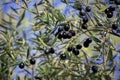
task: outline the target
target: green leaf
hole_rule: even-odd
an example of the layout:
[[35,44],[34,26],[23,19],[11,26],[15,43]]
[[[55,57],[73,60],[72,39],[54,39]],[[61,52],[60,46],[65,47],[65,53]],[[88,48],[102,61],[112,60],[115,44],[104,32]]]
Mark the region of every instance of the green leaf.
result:
[[21,26],[21,23],[25,16],[25,10],[24,10],[16,26],[17,28],[20,24]]
[[28,8],[28,6],[25,0],[22,0],[27,8]]
[[27,60],[30,54],[30,47],[28,47],[27,52]]
[[54,44],[57,40],[59,38],[55,37],[53,41],[52,39],[52,42],[48,45],[50,46],[54,45]]
[[9,18],[16,20],[16,18],[12,15],[7,13],[6,13],[8,17],[9,15]]
[[23,33],[23,37],[26,41],[26,34],[24,30]]
[[61,76],[64,72],[64,70],[60,70],[60,73],[59,71],[58,76]]
[[65,20],[65,17],[59,10],[58,13],[59,11],[58,16],[58,20],[63,21]]
[[44,42],[43,40],[44,39],[38,38],[41,44],[45,46],[47,46]]
[[72,5],[73,8],[78,10],[82,9],[82,6],[78,3],[76,3],[76,5],[75,3],[73,7]]
[[12,25],[12,22],[10,21],[8,21],[4,19],[1,20],[5,23],[5,25],[9,24],[7,25]]
[[13,53],[11,53],[7,52],[7,54],[14,62],[15,60],[15,55],[14,57]]
[[5,53],[0,53],[0,57],[2,57],[3,56],[7,54]]
[[41,1],[36,5],[40,5],[44,3],[43,0],[39,0]]
[[61,2],[66,3],[67,3],[66,0],[61,0]]
[[0,28],[1,27],[7,30],[7,29],[12,30],[4,25],[0,24]]
[[36,49],[34,50],[45,50],[39,46],[34,48]]
[[90,37],[97,43],[101,43],[101,41],[97,38],[94,36]]
[[44,75],[44,69],[41,67],[39,67],[38,71],[41,76]]
[[111,80],[111,79],[110,75],[104,75],[105,80]]
[[2,38],[6,41],[9,41],[8,37],[5,32],[1,31],[0,30],[0,34],[4,37]]
[[18,14],[17,10],[15,8],[11,7],[10,7],[14,12]]
[[108,55],[109,53],[107,61],[108,60],[109,62],[109,60],[113,61],[113,53],[111,48],[109,48]]
[[20,78],[21,77],[17,76],[16,80],[20,80]]

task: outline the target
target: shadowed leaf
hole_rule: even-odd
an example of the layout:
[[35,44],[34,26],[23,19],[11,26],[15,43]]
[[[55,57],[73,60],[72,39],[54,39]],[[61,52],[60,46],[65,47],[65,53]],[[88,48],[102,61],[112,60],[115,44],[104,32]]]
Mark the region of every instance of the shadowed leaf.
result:
[[15,8],[11,7],[10,7],[14,12],[18,14],[17,10]]
[[25,16],[25,10],[24,10],[16,26],[17,28],[20,24],[21,26],[21,23]]
[[30,47],[28,47],[27,52],[27,60],[30,54]]
[[28,6],[25,0],[22,0],[27,8],[28,8]]
[[93,36],[92,35],[92,39],[97,43],[98,43],[102,42],[97,38]]

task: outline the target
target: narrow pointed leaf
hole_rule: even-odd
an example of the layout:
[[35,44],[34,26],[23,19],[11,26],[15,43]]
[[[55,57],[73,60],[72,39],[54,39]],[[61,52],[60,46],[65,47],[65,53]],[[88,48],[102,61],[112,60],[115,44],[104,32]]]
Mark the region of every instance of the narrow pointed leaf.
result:
[[7,27],[1,24],[0,23],[0,27],[1,27],[7,30],[7,29],[11,29]]
[[28,47],[27,52],[27,60],[30,54],[30,47]]
[[17,10],[15,8],[11,7],[10,7],[14,12],[18,14]]
[[97,38],[93,36],[92,35],[92,39],[96,42],[100,43],[101,41]]
[[25,10],[24,10],[22,15],[21,15],[20,19],[17,24],[16,26],[17,28],[20,24],[21,26],[21,23],[25,16]]
[[27,8],[28,8],[28,6],[25,0],[22,0]]

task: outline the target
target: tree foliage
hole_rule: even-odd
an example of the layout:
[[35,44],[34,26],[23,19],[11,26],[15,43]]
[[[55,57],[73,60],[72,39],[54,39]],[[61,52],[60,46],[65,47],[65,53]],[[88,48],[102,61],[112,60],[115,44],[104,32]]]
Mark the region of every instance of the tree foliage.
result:
[[[119,42],[120,38],[120,27],[119,29],[120,20],[119,22],[120,16],[120,8],[118,0],[113,1],[111,0],[107,1],[97,0],[61,0],[61,6],[63,5],[67,6],[63,8],[59,8],[54,5],[54,0],[40,0],[36,1],[28,0],[14,0],[11,2],[6,2],[1,6],[9,5],[9,11],[5,12],[1,8],[0,33],[0,79],[3,80],[14,79],[12,78],[15,74],[17,75],[25,72],[24,79],[41,80],[93,80],[91,79],[100,80],[104,80],[113,79],[115,74],[114,72],[115,70],[116,64],[120,65],[120,62],[116,63],[115,58],[116,57],[115,52],[120,53],[120,49],[116,50],[115,45]],[[20,79],[19,76],[15,80]],[[16,6],[17,7],[11,6],[11,4]],[[32,7],[30,3],[33,3]],[[63,10],[68,9],[69,10]]]

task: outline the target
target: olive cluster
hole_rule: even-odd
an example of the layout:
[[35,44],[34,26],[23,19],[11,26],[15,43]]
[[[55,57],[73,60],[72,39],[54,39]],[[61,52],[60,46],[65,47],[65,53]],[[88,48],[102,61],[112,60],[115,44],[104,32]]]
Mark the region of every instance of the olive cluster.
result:
[[[34,65],[36,62],[37,61],[33,58],[29,60],[29,63],[32,65]],[[20,62],[19,64],[19,68],[22,69],[26,66],[25,65],[24,62]]]
[[[75,55],[79,55],[80,52],[79,51],[82,47],[82,45],[81,44],[77,44],[75,47],[69,46],[68,45],[67,51],[70,52],[71,52]],[[87,38],[84,42],[83,45],[86,49],[92,41],[92,39],[91,38]],[[66,54],[61,54],[60,57],[63,61],[64,60],[66,59]]]
[[68,52],[71,52],[71,50],[74,55],[79,55],[79,51],[82,47],[82,45],[81,44],[77,44],[76,47],[69,47],[67,48]]
[[87,38],[84,42],[83,44],[85,48],[89,47],[89,45],[92,41],[92,39],[91,38]]
[[97,73],[98,69],[98,67],[96,66],[92,66],[91,69],[94,74]]
[[115,7],[111,6],[110,6],[106,9],[104,10],[106,11],[104,11],[108,18],[112,18],[113,16],[113,11],[115,11]]
[[82,16],[82,18],[83,22],[81,27],[83,28],[81,29],[87,29],[89,27],[87,26],[88,18],[86,12],[91,12],[91,10],[90,6],[87,6],[84,11],[83,7],[82,9],[82,5],[81,4],[81,9],[79,11],[80,16]]
[[76,34],[74,30],[70,30],[70,26],[66,25],[64,27],[62,26],[61,28],[61,25],[58,29],[57,33],[56,34],[59,40],[60,39],[69,39],[73,37],[74,35],[75,37],[75,33]]
[[117,24],[112,24],[112,29],[115,30],[119,27],[118,26]]
[[[104,10],[104,11],[108,18],[112,18],[113,16],[113,12],[115,11],[115,7],[111,6],[109,6],[109,7]],[[112,24],[112,29],[115,30],[119,27],[118,26],[117,24]]]
[[51,48],[44,50],[45,55],[46,54],[51,54],[49,53],[53,54],[55,52],[54,48],[51,47]]

